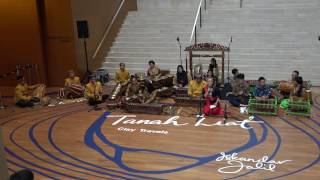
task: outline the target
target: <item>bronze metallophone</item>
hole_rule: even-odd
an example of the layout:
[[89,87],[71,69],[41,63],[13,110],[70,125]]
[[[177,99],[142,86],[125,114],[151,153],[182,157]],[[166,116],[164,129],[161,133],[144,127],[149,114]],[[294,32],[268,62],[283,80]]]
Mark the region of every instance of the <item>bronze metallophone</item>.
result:
[[190,97],[176,97],[175,100],[177,106],[190,107],[198,107],[201,100],[202,107],[204,105],[205,101],[205,99],[201,98],[201,99],[197,97],[196,98]]
[[160,104],[144,104],[132,103],[128,103],[125,108],[129,113],[136,113],[153,114],[157,114],[155,115],[163,114],[164,105]]
[[188,97],[188,88],[187,88],[181,87],[183,88],[178,88],[175,90],[176,94],[176,97]]
[[127,84],[125,85],[121,85],[120,83],[116,85],[108,99],[110,101],[119,101],[119,98],[124,94],[126,90],[128,85]]
[[173,85],[173,76],[161,76],[161,77],[153,79],[152,82],[153,89],[159,89],[163,87],[172,87]]

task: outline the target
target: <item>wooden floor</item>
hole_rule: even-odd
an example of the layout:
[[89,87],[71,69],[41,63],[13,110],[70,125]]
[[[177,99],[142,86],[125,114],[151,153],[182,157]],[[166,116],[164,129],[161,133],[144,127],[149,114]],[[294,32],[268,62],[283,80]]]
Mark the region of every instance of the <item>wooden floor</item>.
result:
[[[233,117],[228,120],[226,126],[221,123],[222,117],[212,117],[205,119],[203,123],[215,125],[213,126],[195,126],[195,117],[192,113],[195,109],[183,109],[179,111],[179,118],[175,121],[181,126],[175,126],[173,122],[164,124],[172,115],[156,115],[138,114],[134,117],[121,111],[111,111],[104,109],[97,111],[92,111],[85,103],[78,103],[51,107],[27,109],[10,108],[0,111],[0,115],[7,156],[8,165],[11,173],[20,169],[27,168],[33,171],[38,179],[184,179],[196,180],[233,179],[289,179],[320,180],[320,168],[319,164],[320,152],[320,93],[314,94],[313,118],[308,118],[288,116],[281,117],[263,116],[255,116],[254,120],[247,122],[244,126],[240,126],[240,122],[234,121],[248,119],[247,115],[239,114],[237,109],[232,109],[231,113]],[[150,124],[133,124],[133,119],[140,120],[161,120],[163,124],[157,125],[160,121],[154,121]],[[120,122],[116,123],[124,114],[129,116]],[[231,158],[231,153],[237,153]],[[222,156],[222,152],[229,156]],[[134,132],[124,131],[130,129]],[[152,132],[147,130],[157,130]]]

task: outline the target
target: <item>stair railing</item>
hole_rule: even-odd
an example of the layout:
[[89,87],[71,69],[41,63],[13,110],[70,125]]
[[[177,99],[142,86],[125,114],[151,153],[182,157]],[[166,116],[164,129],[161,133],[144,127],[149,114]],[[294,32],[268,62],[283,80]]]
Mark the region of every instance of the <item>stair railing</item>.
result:
[[92,59],[95,59],[102,46],[102,45],[107,37],[111,29],[111,28],[115,22],[124,4],[126,0],[121,0],[121,2],[115,14],[105,30],[103,36],[95,50],[92,56]]
[[206,0],[200,0],[197,11],[193,26],[190,38],[190,43],[191,45],[194,38],[194,44],[197,44],[197,25],[199,21],[199,25],[200,29],[202,26],[202,6],[204,3],[204,8],[206,11]]

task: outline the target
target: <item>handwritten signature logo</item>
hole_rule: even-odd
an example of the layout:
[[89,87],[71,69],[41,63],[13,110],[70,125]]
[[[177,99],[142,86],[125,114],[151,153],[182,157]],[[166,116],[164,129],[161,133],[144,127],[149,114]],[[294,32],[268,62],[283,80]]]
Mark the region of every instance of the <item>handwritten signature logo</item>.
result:
[[238,157],[238,153],[226,154],[224,153],[226,152],[221,152],[219,157],[215,160],[218,161],[227,161],[228,166],[223,167],[218,169],[218,172],[223,173],[227,173],[234,174],[239,172],[245,169],[252,170],[256,169],[257,170],[264,170],[274,172],[277,166],[291,161],[293,160],[281,160],[283,161],[268,160],[269,158],[270,157],[266,156],[261,157],[263,158],[257,159],[242,157]]

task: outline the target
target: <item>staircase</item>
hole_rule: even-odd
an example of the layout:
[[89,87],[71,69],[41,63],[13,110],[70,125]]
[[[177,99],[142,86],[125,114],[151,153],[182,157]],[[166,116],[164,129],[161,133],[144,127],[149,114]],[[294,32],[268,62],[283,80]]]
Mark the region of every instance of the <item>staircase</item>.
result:
[[148,67],[148,60],[154,60],[157,66],[161,69],[169,70],[174,73],[176,72],[176,68],[180,61],[179,45],[176,39],[179,36],[182,46],[182,58],[184,64],[185,56],[184,47],[190,44],[189,41],[198,4],[198,0],[186,0],[182,1],[172,0],[138,0],[138,11],[130,12],[126,18],[124,23],[111,49],[107,56],[103,65],[112,76],[119,67],[119,63],[122,62],[126,63],[126,67],[130,72],[132,74],[139,72],[146,72]]
[[231,68],[237,68],[246,75],[246,79],[256,79],[260,76],[264,76],[270,80],[285,80],[290,78],[290,75],[293,70],[299,70],[305,80],[311,80],[313,85],[320,85],[320,79],[319,75],[320,69],[320,42],[317,37],[320,35],[320,0],[243,0],[243,7],[240,9],[240,0],[208,0],[207,9],[204,13],[203,26],[200,31],[199,36],[199,42],[203,41],[216,42],[226,45],[228,45],[231,35],[233,40],[230,54]]
[[[243,7],[239,8],[240,0],[207,0],[207,10],[203,11],[203,27],[198,32],[198,42],[211,42],[218,43],[228,46],[231,35],[233,40],[230,54],[231,68],[237,68],[246,75],[246,79],[256,79],[260,76],[264,76],[270,80],[288,80],[293,70],[299,70],[305,80],[311,80],[313,85],[320,85],[320,79],[318,74],[320,70],[320,42],[317,38],[320,34],[320,0],[243,0]],[[118,67],[119,62],[124,62],[131,73],[145,72],[148,66],[147,62],[152,59],[156,61],[157,65],[162,69],[167,69],[174,73],[178,64],[180,64],[178,43],[176,39],[178,35],[182,44],[182,49],[190,44],[189,40],[199,0],[138,0],[138,11],[129,13],[103,65],[112,75]],[[195,58],[194,63],[203,63],[206,71],[209,58]],[[183,64],[187,54],[182,52]]]

